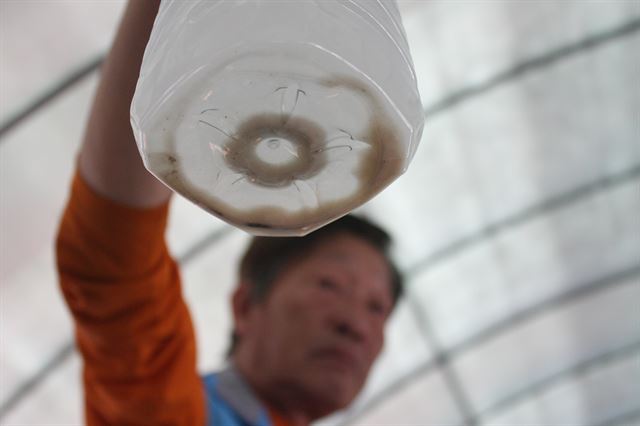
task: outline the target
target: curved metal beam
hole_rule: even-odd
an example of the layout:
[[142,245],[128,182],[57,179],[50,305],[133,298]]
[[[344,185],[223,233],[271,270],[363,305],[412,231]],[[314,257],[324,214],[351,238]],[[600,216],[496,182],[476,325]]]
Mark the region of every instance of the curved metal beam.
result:
[[[387,387],[373,396],[365,403],[361,405],[355,410],[348,412],[347,417],[341,425],[346,426],[360,418],[368,411],[424,375],[434,371],[440,366],[449,364],[452,358],[491,338],[496,336],[518,324],[539,316],[548,311],[592,295],[597,292],[607,290],[614,286],[623,285],[633,278],[640,277],[640,263],[632,267],[606,276],[586,284],[562,293],[532,307],[519,312],[510,318],[502,320],[473,335],[466,340],[444,352],[437,354],[437,358],[428,359],[394,381]],[[640,341],[631,346],[638,347]],[[468,419],[475,423],[476,419]]]
[[457,90],[431,105],[425,108],[425,113],[428,117],[436,115],[448,110],[469,99],[483,94],[503,84],[517,79],[529,73],[549,66],[558,61],[597,47],[612,40],[632,34],[640,29],[640,19],[636,18],[618,27],[595,34],[579,41],[555,48],[535,57],[530,58],[496,74],[482,83],[471,85]]
[[[434,115],[454,107],[470,98],[483,94],[501,84],[518,78],[526,73],[543,68],[559,60],[600,45],[606,42],[634,33],[640,29],[640,19],[636,19],[612,30],[603,32],[586,38],[576,43],[565,45],[547,53],[530,59],[497,74],[482,84],[461,89],[449,95],[425,109],[426,115]],[[16,114],[0,126],[0,144],[6,134],[36,112],[100,67],[105,56],[101,55],[75,71],[37,99],[24,109]],[[0,406],[0,420],[56,368],[65,362],[73,351],[73,341],[65,342],[37,373],[22,384]],[[481,239],[478,234],[463,239],[439,251],[423,262],[411,268],[421,270],[441,259],[449,257]],[[188,250],[190,258],[194,258],[220,238],[213,237],[217,230],[195,245],[192,250]],[[531,215],[524,212],[513,224],[503,220],[503,226],[513,226],[526,220]],[[497,223],[481,232],[488,237],[501,227]],[[581,198],[585,195],[575,194],[574,198],[569,195],[568,199]],[[572,201],[565,200],[564,205]],[[633,174],[637,174],[637,166]]]
[[86,77],[98,69],[99,69],[105,57],[104,55],[100,55],[75,70],[56,84],[51,88],[40,95],[31,103],[4,122],[0,127],[0,142],[2,142],[2,138],[14,128],[20,125],[21,123],[69,89],[73,88],[76,84],[82,81]]

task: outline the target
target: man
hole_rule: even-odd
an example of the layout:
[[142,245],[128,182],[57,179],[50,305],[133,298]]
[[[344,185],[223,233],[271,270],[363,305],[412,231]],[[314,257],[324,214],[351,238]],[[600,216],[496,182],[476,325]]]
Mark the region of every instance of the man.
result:
[[128,5],[111,51],[102,68],[102,74],[79,157],[78,168],[57,240],[58,266],[62,290],[75,320],[77,343],[83,358],[86,420],[88,425],[305,425],[348,405],[362,388],[372,364],[383,346],[383,327],[400,293],[400,278],[387,256],[388,236],[368,222],[348,216],[304,238],[254,238],[241,263],[239,284],[232,298],[234,326],[229,369],[200,378],[196,370],[194,333],[188,311],[182,298],[178,268],[168,251],[163,237],[171,191],[144,170],[129,124],[129,110],[143,53],[158,6],[158,1],[133,1]]

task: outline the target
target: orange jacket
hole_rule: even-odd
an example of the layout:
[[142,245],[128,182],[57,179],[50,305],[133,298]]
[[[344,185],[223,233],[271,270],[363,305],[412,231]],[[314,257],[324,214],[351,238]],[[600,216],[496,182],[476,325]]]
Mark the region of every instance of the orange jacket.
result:
[[168,208],[168,204],[149,209],[137,209],[118,204],[96,194],[77,173],[73,181],[71,195],[60,226],[56,247],[60,284],[74,319],[77,344],[84,360],[84,380],[86,421],[88,425],[204,425],[206,420],[203,384],[196,370],[196,345],[190,315],[181,294],[180,276],[176,263],[169,255],[164,237]]
[[[212,400],[196,370],[196,345],[191,319],[181,293],[181,283],[177,264],[169,255],[164,236],[167,221],[168,203],[156,208],[144,209],[125,206],[98,195],[76,172],[69,200],[60,225],[56,246],[58,270],[61,289],[74,319],[77,344],[84,361],[85,416],[87,425],[189,425],[205,425],[210,413]],[[265,411],[271,426],[287,426],[285,419],[266,406]]]

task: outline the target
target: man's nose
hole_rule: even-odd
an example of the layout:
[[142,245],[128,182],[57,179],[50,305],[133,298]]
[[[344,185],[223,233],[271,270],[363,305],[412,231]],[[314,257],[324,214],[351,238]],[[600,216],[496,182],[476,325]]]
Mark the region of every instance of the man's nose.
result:
[[361,315],[355,310],[353,306],[347,306],[334,313],[332,320],[332,325],[333,331],[341,336],[349,339],[355,342],[362,343],[366,341],[367,337],[367,325]]

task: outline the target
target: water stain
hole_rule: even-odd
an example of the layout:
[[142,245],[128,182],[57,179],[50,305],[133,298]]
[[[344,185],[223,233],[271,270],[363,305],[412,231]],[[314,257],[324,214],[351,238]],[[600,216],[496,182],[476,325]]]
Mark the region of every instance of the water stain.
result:
[[[251,209],[242,209],[230,204],[214,193],[205,190],[188,181],[184,163],[177,152],[175,139],[170,142],[171,152],[149,155],[147,159],[148,167],[169,186],[201,207],[220,218],[257,235],[303,235],[347,213],[367,201],[387,186],[404,171],[407,149],[391,119],[383,113],[383,109],[363,84],[351,78],[336,77],[320,83],[328,88],[343,87],[360,93],[367,98],[371,113],[368,124],[362,134],[349,136],[368,145],[358,162],[354,175],[359,187],[348,196],[332,201],[320,200],[315,208],[303,207],[294,211],[277,205],[267,206]],[[257,186],[272,190],[311,179],[328,166],[327,147],[327,136],[321,125],[300,117],[268,113],[250,116],[240,124],[224,145],[226,166]],[[295,159],[284,164],[271,164],[264,161],[256,153],[256,141],[270,137],[286,139],[297,147],[297,155]]]

